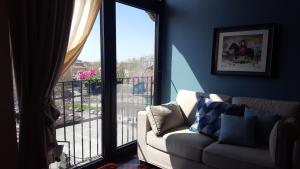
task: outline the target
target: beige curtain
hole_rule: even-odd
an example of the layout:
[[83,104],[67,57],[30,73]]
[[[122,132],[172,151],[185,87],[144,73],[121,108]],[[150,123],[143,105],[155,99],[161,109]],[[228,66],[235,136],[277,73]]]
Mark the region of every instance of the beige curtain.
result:
[[73,15],[71,29],[68,46],[67,51],[65,58],[64,63],[62,74],[72,65],[79,55],[90,33],[98,14],[101,4],[101,0],[75,0],[74,12]]

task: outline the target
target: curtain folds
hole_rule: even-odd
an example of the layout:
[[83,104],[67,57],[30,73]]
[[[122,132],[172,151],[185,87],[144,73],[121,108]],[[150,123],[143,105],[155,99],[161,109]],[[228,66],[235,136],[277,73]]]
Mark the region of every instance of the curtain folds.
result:
[[78,57],[90,33],[98,14],[101,4],[101,0],[75,0],[74,12],[69,40],[68,49],[65,58],[64,63],[64,67],[62,73],[63,74],[75,61]]
[[9,0],[10,16],[9,20],[10,24],[10,29],[12,58],[14,66],[15,77],[20,111],[20,127],[19,146],[18,169],[47,169],[49,164],[59,155],[59,148],[56,141],[54,124],[59,115],[59,112],[51,99],[52,92],[59,78],[59,75],[63,68],[64,60],[66,54],[74,6],[74,0]]

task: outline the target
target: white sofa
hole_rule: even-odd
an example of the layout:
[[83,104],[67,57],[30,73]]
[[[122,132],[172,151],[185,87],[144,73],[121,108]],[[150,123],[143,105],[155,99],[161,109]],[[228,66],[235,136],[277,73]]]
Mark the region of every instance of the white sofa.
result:
[[[300,102],[296,102],[280,101],[263,99],[244,97],[234,97],[212,94],[206,94],[193,91],[180,90],[175,101],[179,104],[187,119],[189,124],[172,129],[163,135],[159,137],[154,134],[151,128],[145,111],[140,111],[138,114],[138,156],[140,160],[165,169],[238,169],[272,169],[276,168],[275,164],[272,162],[268,147],[256,148],[251,148],[247,147],[223,144],[219,144],[211,138],[201,134],[190,132],[188,127],[193,123],[196,110],[196,104],[198,96],[208,97],[214,100],[221,100],[227,102],[231,102],[235,104],[245,104],[250,107],[265,111],[277,113],[279,115],[284,118],[291,117],[295,117],[299,116],[300,110]],[[295,142],[294,155],[294,167],[298,167],[300,166],[296,159],[300,159],[300,142],[299,140]]]

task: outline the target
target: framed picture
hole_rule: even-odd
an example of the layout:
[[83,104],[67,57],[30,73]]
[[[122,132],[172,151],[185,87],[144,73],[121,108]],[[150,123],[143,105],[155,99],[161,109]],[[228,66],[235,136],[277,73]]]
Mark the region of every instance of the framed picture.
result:
[[214,33],[213,55],[212,64],[212,74],[239,75],[271,76],[272,58],[273,52],[273,44],[274,38],[275,24],[266,24],[264,25],[259,25],[243,26],[235,27],[219,28],[215,28]]

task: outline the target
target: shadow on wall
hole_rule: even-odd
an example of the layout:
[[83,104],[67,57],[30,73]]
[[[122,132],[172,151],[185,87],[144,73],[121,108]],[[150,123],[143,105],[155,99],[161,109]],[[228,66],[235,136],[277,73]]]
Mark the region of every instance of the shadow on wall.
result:
[[[299,52],[299,46],[298,44],[300,37],[298,30],[300,29],[300,23],[296,23],[292,20],[293,14],[300,10],[300,5],[293,2],[287,3],[278,0],[274,1],[269,0],[265,1],[254,0],[252,1],[240,1],[232,0],[216,2],[207,0],[200,1],[196,0],[191,0],[187,3],[183,4],[181,0],[166,0],[164,15],[163,51],[162,82],[162,102],[167,102],[176,98],[176,90],[184,89],[210,93],[213,93],[236,96],[247,96],[268,98],[272,99],[295,100],[300,100],[299,95],[295,91],[299,90],[300,81],[294,78],[298,77],[300,57],[296,57]],[[276,23],[280,25],[282,29],[278,42],[279,50],[277,53],[278,60],[280,67],[277,77],[265,78],[260,77],[238,76],[227,76],[211,75],[212,46],[213,40],[213,28],[221,27],[258,24],[262,23]]]
[[[177,93],[180,89],[192,90],[201,92],[212,93],[235,96],[245,96],[287,100],[300,100],[299,91],[300,82],[298,77],[300,69],[299,65],[300,61],[299,52],[299,43],[300,36],[299,32],[300,26],[300,22],[295,23],[294,18],[300,8],[299,2],[291,2],[287,3],[279,0],[270,0],[262,1],[258,0],[246,1],[229,0],[225,1],[197,0],[190,0],[184,3],[180,0],[166,0],[163,22],[164,26],[163,49],[162,78],[162,102],[167,102],[171,100],[175,100]],[[219,76],[210,74],[212,55],[213,29],[217,27],[237,26],[242,25],[262,24],[263,23],[277,23],[282,27],[278,43],[279,49],[277,55],[280,66],[278,77],[265,78],[240,76]],[[167,139],[167,149],[170,150],[174,147],[171,137]],[[170,157],[170,163],[176,166],[178,161],[176,157]],[[178,137],[188,137],[185,133]],[[178,164],[184,168],[187,164]]]

